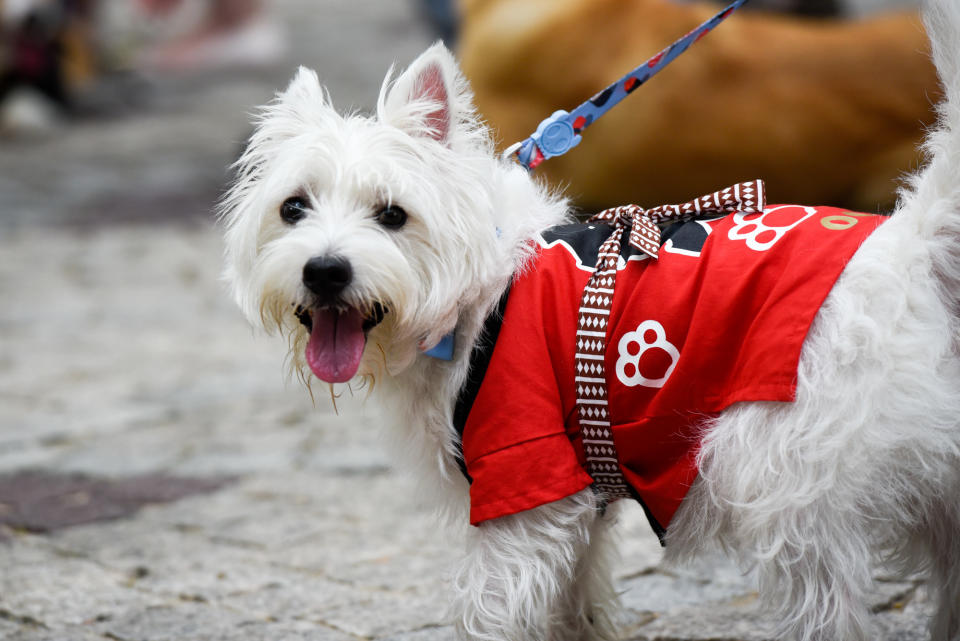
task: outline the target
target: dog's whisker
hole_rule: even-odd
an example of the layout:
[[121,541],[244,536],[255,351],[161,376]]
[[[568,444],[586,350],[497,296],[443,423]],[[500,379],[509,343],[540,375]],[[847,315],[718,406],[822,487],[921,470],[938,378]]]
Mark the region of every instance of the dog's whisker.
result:
[[332,383],[328,384],[328,388],[331,402],[335,415],[339,416],[339,411],[337,403],[337,399],[339,398],[339,395],[335,393],[334,385]]

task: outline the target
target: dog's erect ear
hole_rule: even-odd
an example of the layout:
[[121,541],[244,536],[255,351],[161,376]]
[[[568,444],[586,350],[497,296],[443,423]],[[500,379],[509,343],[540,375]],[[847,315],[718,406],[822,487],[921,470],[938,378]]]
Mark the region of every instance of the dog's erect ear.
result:
[[324,89],[320,82],[317,74],[314,70],[301,66],[288,85],[278,96],[280,102],[292,109],[311,109],[320,104],[328,104],[328,99]]
[[449,145],[455,136],[457,127],[473,114],[472,100],[453,56],[441,43],[437,43],[424,52],[398,77],[391,83],[389,73],[381,92],[378,110],[380,119],[414,135],[428,137]]

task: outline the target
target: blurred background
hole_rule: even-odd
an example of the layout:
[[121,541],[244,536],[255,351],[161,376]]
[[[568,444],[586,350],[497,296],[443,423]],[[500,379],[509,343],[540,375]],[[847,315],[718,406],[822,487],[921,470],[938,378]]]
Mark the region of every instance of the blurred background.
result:
[[387,67],[395,60],[409,60],[434,37],[414,6],[406,2],[279,0],[269,2],[184,0],[3,0],[0,57],[0,214],[4,224],[67,223],[142,221],[159,224],[179,220],[208,220],[211,206],[225,182],[227,168],[249,133],[250,112],[283,87],[300,63],[318,68],[344,108],[370,106]]
[[[386,68],[393,61],[406,62],[437,36],[456,46],[458,33],[464,33],[461,50],[481,108],[506,145],[527,135],[552,109],[572,107],[680,35],[676,29],[700,17],[696,3],[667,0],[602,1],[474,0],[353,0],[0,0],[0,219],[2,223],[142,220],[151,222],[205,218],[225,178],[224,171],[247,134],[248,113],[282,87],[299,63],[317,68],[339,106],[370,108]],[[741,60],[718,60],[720,83],[763,105],[774,124],[761,123],[767,146],[777,146],[783,164],[761,156],[738,136],[740,123],[759,116],[722,108],[728,91],[716,92],[683,70],[696,62],[680,61],[616,113],[617,125],[599,124],[574,155],[545,164],[543,173],[588,207],[693,195],[733,181],[722,166],[752,155],[744,169],[772,181],[791,169],[802,184],[818,182],[844,164],[863,165],[889,183],[898,168],[911,169],[913,155],[889,150],[914,145],[937,89],[925,57],[922,33],[913,14],[888,18],[890,11],[914,8],[915,0],[753,0],[747,7],[764,15],[743,39],[760,43],[746,54],[756,63],[776,54],[762,35],[773,28],[791,59],[820,55],[804,69],[782,67],[766,78]],[[824,193],[790,186],[780,199],[878,208],[889,207],[892,185],[884,184],[865,197],[856,193],[865,179],[861,175]],[[677,155],[666,161],[677,189],[630,189],[629,183],[663,184],[665,177],[649,173],[655,153],[644,141],[667,124],[681,139],[668,145]],[[790,82],[807,92],[840,94],[828,105],[812,105],[809,97],[775,96]],[[828,146],[838,140],[870,147],[870,158],[838,158]],[[819,147],[819,171],[794,147]],[[908,59],[895,69],[877,59],[870,68],[862,61],[885,55]],[[646,112],[679,113],[675,122],[651,122]],[[685,58],[713,59],[710,40]],[[908,92],[917,99],[908,105],[890,105],[890,97]],[[676,105],[681,95],[703,107],[703,113]],[[713,131],[709,149],[690,142]],[[816,17],[783,25],[779,15]],[[691,166],[706,166],[694,179],[682,176]],[[610,138],[637,142],[627,149]],[[640,164],[619,158],[630,155],[644,158]],[[725,25],[718,40],[739,27]],[[618,161],[597,162],[616,153]],[[620,37],[625,22],[630,34]]]
[[[314,405],[299,384],[284,384],[283,344],[251,334],[220,281],[222,245],[211,210],[250,131],[249,114],[286,84],[300,63],[316,68],[339,108],[371,109],[390,63],[406,64],[438,37],[459,50],[479,104],[503,147],[527,135],[554,109],[573,107],[684,33],[719,5],[669,0],[103,0],[0,0],[0,542],[0,639],[89,638],[81,634],[45,636],[43,630],[97,630],[110,638],[166,638],[137,633],[148,608],[168,608],[172,621],[194,621],[206,640],[244,616],[256,618],[248,638],[260,638],[257,626],[293,626],[300,616],[370,639],[442,622],[443,588],[417,582],[446,560],[445,546],[417,520],[426,516],[376,445],[380,416],[344,389],[336,414],[323,389]],[[587,132],[581,147],[537,170],[587,209],[633,201],[647,206],[691,198],[738,180],[766,177],[771,198],[885,211],[893,205],[897,178],[920,162],[915,147],[938,93],[912,0],[752,0],[750,5]],[[657,573],[658,548],[648,533],[622,574],[626,586],[654,580],[659,595],[672,580],[733,603],[748,591],[736,570],[681,576]],[[137,510],[141,503],[172,501],[218,488],[217,496],[154,511],[116,525],[95,525]],[[698,623],[702,602],[682,595],[691,608],[675,621],[733,639],[720,625]],[[356,508],[356,495],[373,497]]]

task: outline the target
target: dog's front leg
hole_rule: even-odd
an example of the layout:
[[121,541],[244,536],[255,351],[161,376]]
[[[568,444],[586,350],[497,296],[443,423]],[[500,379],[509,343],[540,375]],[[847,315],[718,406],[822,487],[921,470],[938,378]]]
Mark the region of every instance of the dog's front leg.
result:
[[455,580],[457,624],[461,637],[470,641],[577,641],[612,638],[612,626],[608,612],[615,598],[610,579],[608,556],[612,548],[606,535],[608,522],[600,518],[597,496],[589,488],[568,498],[517,514],[484,522],[470,533],[466,556]]

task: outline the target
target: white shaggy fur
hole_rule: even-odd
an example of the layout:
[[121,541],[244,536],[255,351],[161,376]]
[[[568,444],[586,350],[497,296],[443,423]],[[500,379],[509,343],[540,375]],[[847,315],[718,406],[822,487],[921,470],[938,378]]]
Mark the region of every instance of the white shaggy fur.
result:
[[[926,13],[934,54],[945,88],[940,127],[929,136],[930,162],[903,191],[897,213],[858,250],[821,309],[801,352],[796,403],[739,403],[703,427],[699,477],[668,529],[667,557],[681,560],[714,543],[725,547],[745,565],[758,566],[762,596],[775,615],[781,638],[799,641],[863,641],[872,638],[864,596],[869,587],[871,564],[879,555],[909,571],[925,570],[940,606],[930,628],[933,641],[960,640],[960,172],[960,2],[933,0]],[[238,303],[252,322],[289,335],[293,367],[303,373],[305,333],[293,311],[311,300],[300,278],[305,262],[315,256],[341,256],[353,265],[354,278],[342,295],[342,304],[366,311],[379,302],[389,309],[384,322],[370,331],[359,373],[377,382],[376,395],[401,419],[393,439],[397,450],[442,505],[464,519],[468,487],[453,462],[457,439],[451,424],[453,405],[481,327],[514,273],[525,268],[531,240],[539,230],[568,221],[567,204],[531,179],[522,168],[494,156],[486,131],[475,116],[469,91],[448,51],[436,45],[382,89],[376,117],[336,114],[313,72],[303,70],[263,113],[222,208],[226,224],[228,272]],[[587,489],[573,497],[472,528],[464,561],[454,581],[458,629],[464,639],[555,641],[612,637],[608,519],[600,516],[597,497]],[[425,357],[419,351],[455,328],[458,345],[452,363]],[[411,216],[402,230],[383,229],[373,214],[387,204],[401,205]],[[281,221],[277,208],[293,194],[309,202],[307,217],[292,226]]]

